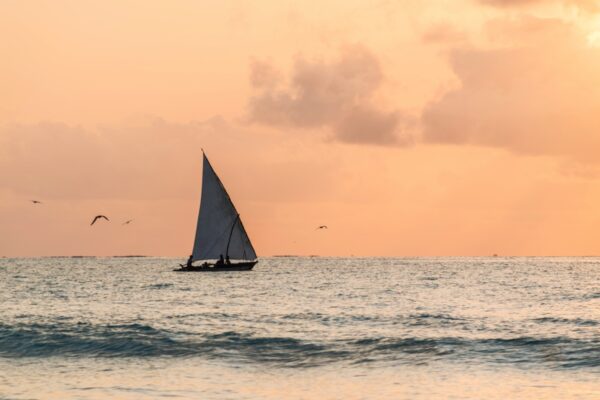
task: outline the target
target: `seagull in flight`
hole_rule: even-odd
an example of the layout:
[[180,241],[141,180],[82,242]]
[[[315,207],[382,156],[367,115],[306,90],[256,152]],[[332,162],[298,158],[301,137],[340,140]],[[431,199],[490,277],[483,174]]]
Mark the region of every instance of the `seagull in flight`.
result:
[[318,230],[323,229],[327,229],[329,228],[325,225],[320,225],[322,226],[319,226],[315,229]]
[[130,224],[133,220],[134,219],[131,219],[126,221],[121,225],[126,225]]
[[90,225],[93,225],[98,219],[102,218],[108,221],[111,221],[106,216],[102,215],[97,215],[97,217],[96,215]]
[[35,200],[29,200],[34,204],[43,204],[41,201]]

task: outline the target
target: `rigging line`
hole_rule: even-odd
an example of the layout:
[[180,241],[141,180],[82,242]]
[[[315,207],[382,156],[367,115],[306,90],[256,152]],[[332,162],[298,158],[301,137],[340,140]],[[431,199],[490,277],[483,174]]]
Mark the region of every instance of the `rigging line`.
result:
[[239,219],[240,218],[240,214],[238,213],[232,225],[226,249],[226,256],[228,256],[228,253],[232,236],[235,225]]

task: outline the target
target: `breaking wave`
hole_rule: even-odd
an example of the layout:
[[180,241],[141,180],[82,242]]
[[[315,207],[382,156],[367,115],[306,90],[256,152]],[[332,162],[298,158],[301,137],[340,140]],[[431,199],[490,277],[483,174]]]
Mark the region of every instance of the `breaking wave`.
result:
[[507,364],[542,364],[552,368],[600,368],[600,338],[587,340],[562,337],[468,338],[458,337],[419,338],[415,337],[377,337],[311,341],[288,337],[267,337],[231,331],[213,334],[203,334],[173,331],[136,323],[109,325],[58,321],[45,324],[0,324],[0,357],[8,358],[61,356],[68,357],[200,357],[250,363],[269,364],[285,367],[307,367],[338,363],[359,364],[380,362],[413,364],[434,362],[438,360],[454,360],[466,363],[489,362]]

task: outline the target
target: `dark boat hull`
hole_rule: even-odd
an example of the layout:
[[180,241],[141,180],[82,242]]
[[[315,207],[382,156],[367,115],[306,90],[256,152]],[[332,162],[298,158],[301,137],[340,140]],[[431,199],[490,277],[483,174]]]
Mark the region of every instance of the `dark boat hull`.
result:
[[244,262],[228,264],[220,265],[198,266],[188,267],[182,264],[180,269],[176,269],[173,271],[180,272],[214,272],[237,271],[247,271],[251,270],[259,261],[252,261],[250,262]]

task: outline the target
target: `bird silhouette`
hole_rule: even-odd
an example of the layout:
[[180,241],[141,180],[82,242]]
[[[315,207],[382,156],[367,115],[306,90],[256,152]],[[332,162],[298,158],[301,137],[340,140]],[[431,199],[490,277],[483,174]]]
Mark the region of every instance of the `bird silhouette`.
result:
[[329,228],[325,225],[320,225],[322,226],[318,226],[316,229],[316,230],[323,229],[327,229]]
[[133,220],[134,219],[129,219],[131,220],[128,220],[122,223],[124,224],[121,225],[126,225],[131,223]]
[[41,201],[35,200],[29,200],[34,204],[43,204]]
[[96,215],[90,225],[93,225],[98,219],[102,218],[108,220],[106,221],[111,221],[106,216],[102,215],[97,215],[97,217]]

